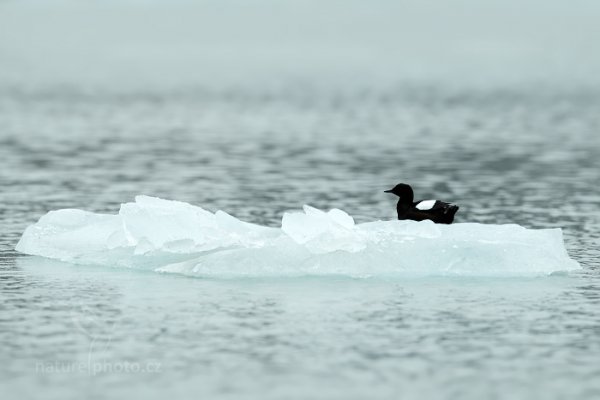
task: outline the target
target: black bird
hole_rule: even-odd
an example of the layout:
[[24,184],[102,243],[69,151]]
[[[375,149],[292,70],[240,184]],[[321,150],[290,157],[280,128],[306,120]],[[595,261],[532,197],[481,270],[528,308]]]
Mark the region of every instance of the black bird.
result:
[[392,189],[384,191],[387,193],[392,193],[398,196],[399,200],[397,204],[397,212],[399,221],[408,219],[418,221],[427,220],[431,220],[436,223],[452,224],[455,213],[459,210],[459,206],[436,200],[423,200],[414,202],[414,194],[411,185],[400,183]]

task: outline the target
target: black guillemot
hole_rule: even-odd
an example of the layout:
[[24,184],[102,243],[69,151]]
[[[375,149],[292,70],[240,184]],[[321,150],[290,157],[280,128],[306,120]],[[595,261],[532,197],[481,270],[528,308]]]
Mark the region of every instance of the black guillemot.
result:
[[397,205],[398,220],[406,220],[406,219],[418,221],[427,220],[431,220],[436,223],[450,224],[453,222],[455,214],[460,208],[456,205],[437,200],[423,200],[414,202],[414,195],[413,190],[409,184],[400,183],[392,189],[384,191],[388,193],[396,194],[399,198]]

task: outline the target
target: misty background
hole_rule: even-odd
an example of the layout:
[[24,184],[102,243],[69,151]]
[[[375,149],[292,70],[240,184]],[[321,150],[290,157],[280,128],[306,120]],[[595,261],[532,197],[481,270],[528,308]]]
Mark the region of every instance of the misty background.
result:
[[172,88],[242,86],[270,88],[293,84],[306,85],[362,86],[368,88],[398,84],[432,84],[450,87],[500,87],[528,85],[533,90],[550,86],[569,89],[599,87],[600,53],[597,49],[600,32],[600,3],[592,0],[555,1],[529,0],[478,1],[384,0],[367,1],[347,0],[303,1],[245,0],[205,1],[114,0],[96,1],[54,0],[48,1],[8,0],[0,2],[0,83],[4,86],[30,88],[65,86],[121,91]]

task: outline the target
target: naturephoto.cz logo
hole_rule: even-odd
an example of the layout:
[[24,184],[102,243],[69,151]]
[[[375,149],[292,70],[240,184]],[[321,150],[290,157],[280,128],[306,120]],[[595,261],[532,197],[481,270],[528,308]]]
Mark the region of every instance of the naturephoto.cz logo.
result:
[[154,361],[127,361],[113,356],[118,353],[119,349],[113,342],[114,333],[118,328],[122,310],[109,304],[101,307],[90,305],[88,301],[80,301],[73,305],[70,311],[70,317],[74,333],[78,332],[87,343],[87,352],[83,348],[80,355],[86,355],[86,361],[47,360],[35,362],[35,372],[39,374],[85,374],[89,375],[108,374],[126,374],[161,373],[161,363]]
[[94,375],[106,373],[128,374],[147,373],[161,373],[161,363],[157,362],[148,362],[144,363],[134,362],[109,362],[105,361],[99,362],[63,362],[55,361],[53,362],[40,362],[36,363],[35,368],[36,373],[41,374],[73,374],[71,373]]

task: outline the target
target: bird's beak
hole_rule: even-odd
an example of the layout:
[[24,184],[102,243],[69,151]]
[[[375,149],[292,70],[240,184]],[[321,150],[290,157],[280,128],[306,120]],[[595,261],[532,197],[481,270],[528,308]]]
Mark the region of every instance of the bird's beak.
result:
[[390,190],[386,190],[383,192],[388,193],[392,193],[393,191],[393,189],[388,189]]

